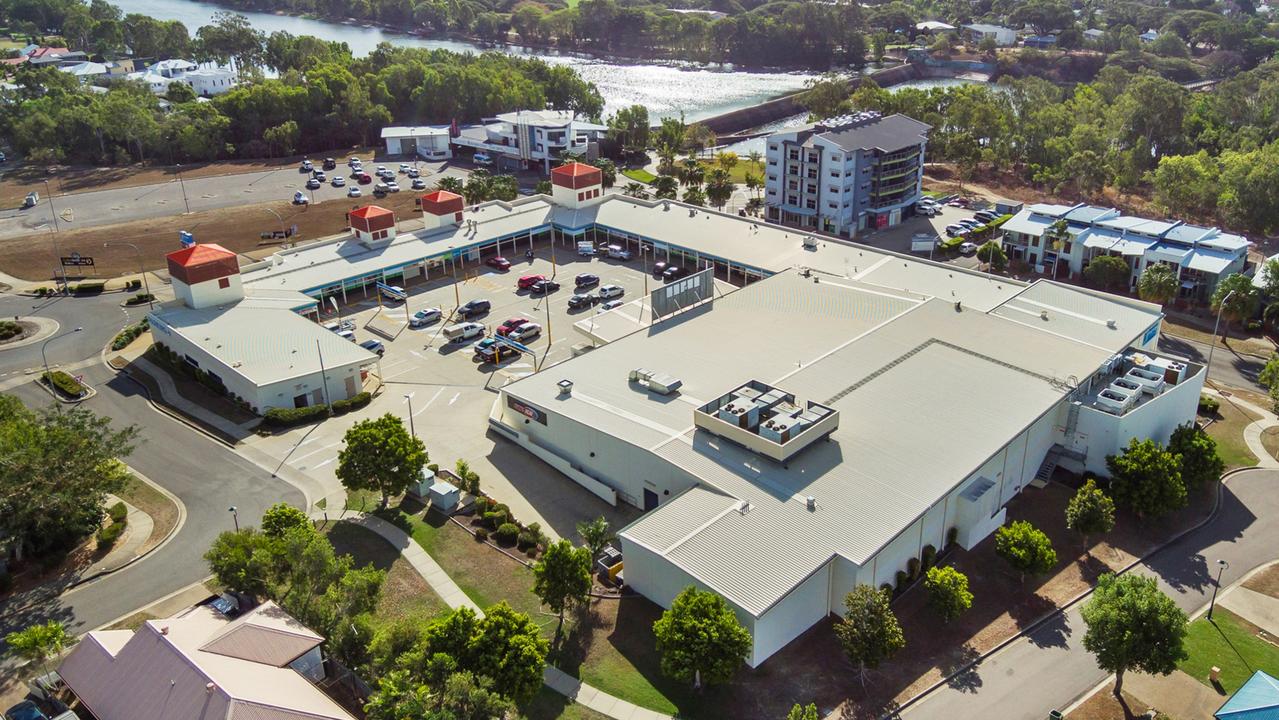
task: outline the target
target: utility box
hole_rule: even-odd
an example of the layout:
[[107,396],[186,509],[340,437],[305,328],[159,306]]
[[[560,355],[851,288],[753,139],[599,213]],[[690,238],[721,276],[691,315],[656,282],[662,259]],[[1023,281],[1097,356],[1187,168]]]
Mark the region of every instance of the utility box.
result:
[[596,567],[597,572],[602,575],[608,575],[611,569],[618,564],[622,562],[622,553],[617,549],[611,545],[605,547],[595,559]]
[[460,489],[450,483],[443,481],[437,481],[429,487],[429,498],[432,508],[445,512],[451,512],[457,508],[460,500]]

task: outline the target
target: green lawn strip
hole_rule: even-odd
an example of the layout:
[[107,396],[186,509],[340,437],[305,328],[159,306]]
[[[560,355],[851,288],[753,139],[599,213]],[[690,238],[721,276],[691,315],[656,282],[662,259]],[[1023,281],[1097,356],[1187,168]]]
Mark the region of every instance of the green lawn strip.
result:
[[1224,401],[1218,411],[1219,415],[1207,426],[1206,433],[1217,442],[1219,455],[1228,469],[1256,466],[1259,461],[1249,448],[1243,436],[1243,430],[1257,418],[1232,403]]
[[646,184],[650,184],[655,180],[657,176],[643,168],[638,168],[634,169],[626,169],[621,171],[621,174],[634,181]]
[[1226,693],[1234,693],[1257,670],[1262,670],[1274,676],[1279,674],[1279,647],[1257,637],[1258,628],[1221,607],[1216,607],[1212,621],[1200,618],[1189,625],[1186,646],[1189,657],[1178,665],[1179,669],[1207,685],[1211,685],[1208,679],[1211,667],[1215,666],[1221,668],[1220,681]]
[[569,699],[544,686],[532,700],[520,709],[523,717],[529,720],[608,720],[607,716],[592,710]]
[[407,617],[433,616],[446,610],[447,606],[395,547],[373,531],[349,522],[329,523],[325,531],[336,552],[351,555],[356,566],[361,567],[368,564],[388,572],[376,613],[380,621],[391,621]]

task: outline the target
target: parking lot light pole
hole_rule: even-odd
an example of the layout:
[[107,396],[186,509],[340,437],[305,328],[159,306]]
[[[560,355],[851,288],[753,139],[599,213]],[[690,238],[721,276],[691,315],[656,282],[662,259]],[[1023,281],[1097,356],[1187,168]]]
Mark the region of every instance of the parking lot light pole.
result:
[[1218,574],[1215,582],[1212,596],[1210,601],[1210,605],[1206,617],[1211,622],[1215,605],[1215,601],[1221,582],[1221,577],[1224,570],[1229,568],[1229,563],[1221,559],[1217,559],[1218,570]]
[[454,246],[449,246],[449,259],[453,281],[453,286],[455,293],[455,300],[456,308],[460,309],[461,305],[460,298],[460,293],[458,288],[456,255],[455,257]]
[[139,248],[135,243],[120,241],[104,242],[104,248],[114,245],[122,245],[131,247],[136,254],[139,266],[139,271],[141,275],[145,291],[149,299],[148,302],[149,309],[154,309],[154,296],[150,293],[149,284],[143,262],[141,253]]
[[412,406],[412,399],[415,394],[411,392],[403,395],[403,396],[408,406],[408,411],[411,435],[416,440],[416,436],[414,418]]
[[178,179],[183,197],[185,209],[185,214],[190,214],[191,212],[187,195],[185,191],[185,187],[181,172],[181,164],[176,164],[176,171]]
[[1207,361],[1205,367],[1205,382],[1209,379],[1213,355],[1217,341],[1217,335],[1221,319],[1222,313],[1226,304],[1235,293],[1234,289],[1223,297],[1220,301],[1208,354]]
[[233,516],[235,532],[238,533],[240,529],[238,522],[238,512],[237,507],[233,505],[228,508],[228,510]]

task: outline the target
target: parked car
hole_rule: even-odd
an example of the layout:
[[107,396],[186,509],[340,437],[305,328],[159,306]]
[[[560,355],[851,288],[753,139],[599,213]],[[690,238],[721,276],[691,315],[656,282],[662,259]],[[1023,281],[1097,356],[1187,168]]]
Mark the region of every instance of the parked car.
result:
[[354,321],[348,319],[346,320],[328,322],[323,325],[324,329],[328,330],[335,333],[344,330],[354,331],[356,325]]
[[392,193],[400,192],[400,188],[397,182],[393,180],[388,180],[385,184],[388,191]]
[[479,360],[483,363],[489,363],[494,364],[518,358],[521,354],[518,350],[509,346],[495,342],[493,344],[483,347],[477,347],[475,351],[475,358]]
[[462,343],[480,336],[484,330],[484,326],[478,323],[472,322],[463,322],[445,327],[442,331],[444,335],[450,343]]
[[529,288],[532,295],[544,295],[556,291],[561,288],[560,283],[553,280],[546,279],[535,283]]
[[974,213],[974,218],[984,223],[989,223],[993,221],[998,217],[994,212],[988,211],[979,211]]
[[489,257],[485,262],[485,264],[496,269],[504,271],[509,270],[511,266],[510,260],[502,256]]
[[359,346],[379,356],[383,356],[385,351],[385,346],[380,340],[371,339],[360,343]]
[[486,153],[480,152],[476,152],[473,157],[474,164],[484,166],[492,165],[492,158]]
[[410,167],[406,172],[407,177],[414,179],[418,179],[420,176],[420,171],[414,167]]
[[345,178],[342,176],[334,176],[330,182],[331,186],[336,188],[345,186]]
[[916,209],[917,214],[926,217],[933,217],[939,212],[936,206],[930,205],[917,204]]
[[539,275],[528,275],[520,277],[517,282],[517,290],[528,290],[539,281],[546,280],[546,276],[538,274]]
[[617,300],[612,300],[604,303],[599,307],[598,312],[605,312],[619,307],[626,303],[624,301],[619,299]]
[[442,317],[442,310],[438,308],[427,308],[414,313],[410,318],[409,323],[410,327],[421,327],[439,321]]
[[599,288],[598,293],[598,297],[602,300],[621,297],[624,293],[624,288],[617,285],[606,285]]
[[316,180],[322,183],[327,181],[326,173],[320,170],[315,170],[312,175],[312,179]]
[[668,267],[668,263],[664,262],[655,262],[652,267],[652,271],[653,275],[657,276],[661,276]]
[[595,295],[578,293],[571,296],[568,302],[568,307],[572,309],[588,307],[595,302]]
[[301,163],[299,168],[299,172],[310,173],[314,168],[313,163],[308,159],[304,159]]
[[367,173],[362,172],[355,176],[359,184],[364,185],[370,184],[372,181],[372,177]]
[[5,711],[4,716],[5,720],[49,720],[48,716],[44,714],[34,702],[30,701],[23,701]]
[[494,333],[498,336],[505,336],[515,329],[526,323],[530,322],[527,318],[519,317],[513,317],[508,319],[498,326]]
[[357,156],[349,156],[347,163],[350,167],[351,166],[362,163],[362,160]]
[[0,152],[0,163],[4,163],[7,159],[7,157],[5,153],[4,152]]
[[374,187],[374,192],[375,196],[380,197],[384,197],[389,191],[387,184],[383,182],[378,182]]
[[356,340],[355,334],[353,328],[343,328],[335,331],[338,336],[351,342],[355,342]]
[[39,193],[34,191],[26,194],[22,206],[25,209],[33,207],[39,202]]
[[460,317],[467,318],[486,313],[491,309],[491,302],[486,299],[479,299],[467,302],[458,308],[458,313]]
[[961,254],[968,255],[975,254],[978,248],[977,244],[970,242],[963,242],[959,248]]
[[399,173],[405,174],[413,167],[407,163],[400,163],[398,169]]
[[407,295],[402,287],[388,284],[386,288],[379,288],[379,294],[385,299],[398,302],[404,300]]
[[318,189],[324,184],[318,179],[312,176],[305,184],[306,188],[313,190]]
[[595,286],[600,283],[600,279],[598,275],[587,273],[583,273],[576,276],[575,281],[575,286],[578,288],[586,288]]
[[375,171],[375,176],[382,177],[389,172],[390,172],[387,167],[383,165],[378,165]]
[[292,201],[292,204],[297,205],[304,205],[308,204],[309,200],[305,194],[301,191],[295,191]]
[[347,196],[350,198],[358,198],[362,196],[362,190],[357,186],[350,186],[347,191]]
[[413,178],[411,182],[411,189],[416,190],[425,190],[427,186],[425,181],[420,178]]
[[662,277],[665,282],[669,282],[686,276],[689,272],[685,269],[677,266],[668,266],[662,274]]
[[974,219],[969,218],[957,221],[958,224],[971,230],[975,230],[984,226],[984,223]]
[[515,341],[523,343],[540,335],[542,328],[540,324],[533,322],[527,322],[508,332],[507,337]]
[[336,160],[330,157],[331,158],[324,158],[322,166],[324,170],[331,170],[336,169],[337,165]]
[[956,224],[950,224],[945,227],[944,230],[948,237],[955,237],[966,234],[968,233],[968,229],[962,225]]

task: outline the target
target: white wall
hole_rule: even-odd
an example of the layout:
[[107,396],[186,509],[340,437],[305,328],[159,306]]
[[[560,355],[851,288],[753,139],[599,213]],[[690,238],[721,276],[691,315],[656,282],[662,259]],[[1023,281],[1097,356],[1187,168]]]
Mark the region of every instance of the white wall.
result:
[[[207,280],[189,286],[175,278],[171,281],[176,297],[189,307],[198,309],[236,302],[244,297],[241,276],[237,273],[224,278]],[[219,280],[227,280],[229,285],[225,288],[219,287]]]
[[1086,469],[1104,475],[1108,474],[1104,457],[1120,453],[1132,438],[1143,439],[1150,438],[1165,445],[1177,426],[1193,421],[1204,382],[1205,372],[1201,369],[1198,374],[1166,389],[1160,396],[1148,400],[1142,405],[1120,417],[1088,406],[1081,408],[1077,429],[1079,433],[1088,435],[1088,451]]
[[[271,407],[294,408],[294,396],[308,394],[308,404],[315,404],[312,399],[316,390],[321,390],[321,396],[325,395],[324,383],[327,379],[327,395],[329,403],[350,398],[362,390],[362,384],[359,379],[360,363],[334,367],[326,367],[323,380],[319,371],[307,375],[263,386],[256,391],[258,409],[260,413]],[[349,376],[355,378],[355,391],[348,394],[346,380]]]
[[756,667],[816,623],[826,617],[830,613],[831,564],[826,563],[754,622],[752,655],[748,662],[751,667]]

